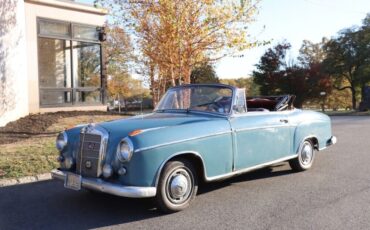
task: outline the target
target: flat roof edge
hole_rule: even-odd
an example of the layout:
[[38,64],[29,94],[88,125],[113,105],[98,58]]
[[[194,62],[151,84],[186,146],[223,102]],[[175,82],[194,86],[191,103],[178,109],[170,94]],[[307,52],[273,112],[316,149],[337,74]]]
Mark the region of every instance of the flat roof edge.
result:
[[101,15],[105,15],[109,14],[107,9],[97,8],[94,7],[89,5],[75,2],[71,1],[51,0],[24,0],[24,2],[29,3],[42,5],[71,10],[89,13]]

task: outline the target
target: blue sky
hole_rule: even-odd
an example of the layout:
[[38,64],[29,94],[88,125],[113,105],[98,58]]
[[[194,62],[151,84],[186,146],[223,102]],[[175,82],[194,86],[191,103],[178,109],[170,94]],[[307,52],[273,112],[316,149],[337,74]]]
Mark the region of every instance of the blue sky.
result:
[[267,46],[259,47],[246,51],[242,52],[244,58],[225,58],[216,65],[216,69],[217,75],[221,78],[227,78],[248,77],[255,68],[255,65],[263,54],[266,49],[285,39],[291,43],[292,47],[288,58],[295,58],[301,45],[303,40],[308,40],[319,43],[324,36],[329,38],[336,35],[339,30],[356,25],[360,25],[368,12],[370,13],[370,0],[262,0],[260,4],[260,11],[256,21],[251,27],[251,35],[256,37],[259,40],[272,40],[271,44]]
[[[287,58],[294,59],[298,55],[298,51],[304,39],[319,43],[324,36],[329,38],[336,35],[338,31],[356,25],[360,25],[362,21],[370,11],[370,0],[261,0],[260,7],[260,11],[256,18],[256,22],[251,25],[250,35],[258,40],[272,41],[270,45],[255,48],[240,53],[237,55],[243,55],[243,58],[227,57],[216,63],[216,73],[221,78],[230,78],[249,77],[266,49],[281,41],[285,40],[293,45]],[[94,0],[76,0],[80,2],[90,3]]]

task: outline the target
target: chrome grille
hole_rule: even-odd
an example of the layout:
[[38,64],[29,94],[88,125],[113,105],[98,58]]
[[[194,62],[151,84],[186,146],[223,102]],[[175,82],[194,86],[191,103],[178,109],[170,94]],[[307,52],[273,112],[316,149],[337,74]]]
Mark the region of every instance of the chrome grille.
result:
[[83,131],[80,135],[80,141],[79,150],[76,161],[76,173],[88,177],[100,177],[101,173],[103,153],[104,148],[101,148],[102,142],[102,136],[98,134],[84,133]]

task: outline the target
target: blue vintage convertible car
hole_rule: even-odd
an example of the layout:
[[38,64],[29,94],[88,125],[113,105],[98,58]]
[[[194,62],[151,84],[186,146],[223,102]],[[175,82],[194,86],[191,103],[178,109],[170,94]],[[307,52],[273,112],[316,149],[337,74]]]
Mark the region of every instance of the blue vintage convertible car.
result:
[[78,190],[84,188],[125,197],[155,197],[158,207],[165,212],[174,212],[186,208],[196,195],[199,182],[221,180],[286,160],[294,170],[303,171],[311,167],[315,158],[315,151],[323,150],[337,141],[331,132],[331,122],[329,117],[320,113],[292,108],[293,96],[246,98],[245,90],[226,85],[216,84],[191,84],[170,88],[161,100],[152,114],[94,124],[81,125],[58,134],[56,145],[59,151],[60,168],[52,171],[52,177],[63,180],[66,188]]

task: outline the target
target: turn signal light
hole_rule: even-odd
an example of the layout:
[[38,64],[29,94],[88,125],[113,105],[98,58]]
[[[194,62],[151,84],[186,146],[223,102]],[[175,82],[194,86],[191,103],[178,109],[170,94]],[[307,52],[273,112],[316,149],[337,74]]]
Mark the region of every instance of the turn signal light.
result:
[[135,130],[131,132],[130,131],[129,136],[135,136],[143,132],[141,131],[143,130]]

